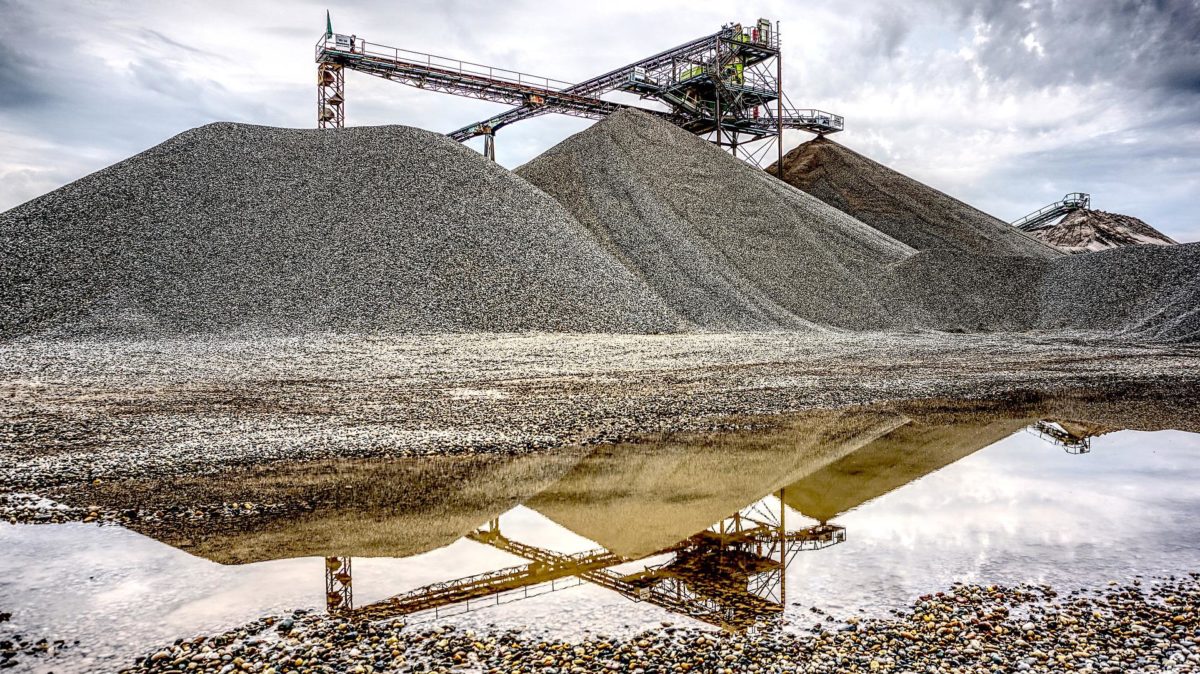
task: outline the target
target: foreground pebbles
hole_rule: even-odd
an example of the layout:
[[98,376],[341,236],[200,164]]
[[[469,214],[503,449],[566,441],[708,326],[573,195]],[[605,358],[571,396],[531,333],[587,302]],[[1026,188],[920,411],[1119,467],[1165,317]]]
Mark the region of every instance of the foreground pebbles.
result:
[[548,674],[575,672],[1024,672],[1094,671],[1200,672],[1200,573],[1185,576],[1158,579],[1061,596],[1046,586],[1001,587],[957,584],[948,591],[918,598],[909,611],[887,618],[818,621],[807,634],[766,627],[735,635],[667,626],[626,639],[592,637],[579,641],[546,640],[516,631],[477,633],[448,626],[404,626],[401,621],[367,624],[302,611],[283,618],[266,618],[218,636],[182,640],[141,657],[127,672],[260,672],[267,674],[294,672],[524,672]]

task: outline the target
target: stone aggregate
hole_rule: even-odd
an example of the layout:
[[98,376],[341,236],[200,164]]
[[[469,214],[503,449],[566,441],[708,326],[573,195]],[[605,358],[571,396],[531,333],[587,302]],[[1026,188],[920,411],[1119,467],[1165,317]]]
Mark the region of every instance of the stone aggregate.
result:
[[590,331],[643,333],[675,330],[678,321],[648,288],[615,259],[555,201],[510,172],[440,134],[402,126],[358,127],[335,131],[286,129],[218,122],[187,131],[151,149],[0,214],[0,339],[24,335],[139,337],[239,331],[252,335],[300,334],[323,331],[422,332]]

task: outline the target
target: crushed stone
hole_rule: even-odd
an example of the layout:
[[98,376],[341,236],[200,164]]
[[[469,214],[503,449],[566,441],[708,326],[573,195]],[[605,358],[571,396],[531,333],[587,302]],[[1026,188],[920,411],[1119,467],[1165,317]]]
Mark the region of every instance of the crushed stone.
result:
[[358,127],[335,131],[286,129],[219,122],[190,130],[146,151],[0,215],[0,338],[31,334],[145,336],[245,330],[281,334],[328,330],[394,332],[556,331],[655,332],[674,330],[679,322],[653,294],[553,200],[508,171],[442,135],[404,126]]

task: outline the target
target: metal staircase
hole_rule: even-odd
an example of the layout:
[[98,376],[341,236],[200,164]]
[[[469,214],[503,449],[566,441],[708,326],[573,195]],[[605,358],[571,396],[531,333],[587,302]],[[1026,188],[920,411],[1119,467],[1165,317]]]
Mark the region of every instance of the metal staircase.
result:
[[1078,210],[1090,208],[1090,195],[1082,192],[1076,192],[1065,195],[1063,199],[1042,208],[1010,223],[1015,227],[1023,231],[1031,231],[1051,222],[1068,213]]

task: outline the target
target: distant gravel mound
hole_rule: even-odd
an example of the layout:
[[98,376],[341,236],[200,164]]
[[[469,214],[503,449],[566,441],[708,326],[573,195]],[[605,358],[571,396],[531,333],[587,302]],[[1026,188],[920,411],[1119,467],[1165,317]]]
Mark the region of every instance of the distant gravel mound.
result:
[[440,134],[399,126],[354,128],[337,131],[295,130],[223,123],[193,129],[147,151],[0,215],[0,338],[37,333],[60,335],[167,335],[245,329],[281,333],[327,330],[409,332],[537,331],[651,332],[677,329],[680,323],[653,292],[610,254],[555,201],[511,173]]
[[1066,328],[1112,332],[1147,341],[1200,342],[1200,243],[1172,246],[1131,246],[1065,258],[1052,265],[1041,291],[1041,325],[1045,328]]
[[888,305],[886,266],[912,256],[916,251],[816,199],[783,184],[694,135],[644,113],[625,110],[564,141],[519,169],[517,173],[553,196],[666,301],[669,306],[699,329],[725,330],[789,328],[813,323],[853,329],[885,328],[893,324],[894,308]]
[[1071,213],[1058,222],[1031,230],[1029,234],[1048,244],[1068,253],[1084,253],[1136,245],[1179,245],[1176,241],[1136,217],[1082,208]]
[[[819,137],[797,147],[783,157],[785,181],[915,249],[924,250],[942,249],[984,255],[1051,259],[1060,255],[1057,251],[1003,222],[939,191],[863,156],[825,137]],[[773,164],[767,171],[774,176],[777,169]]]

